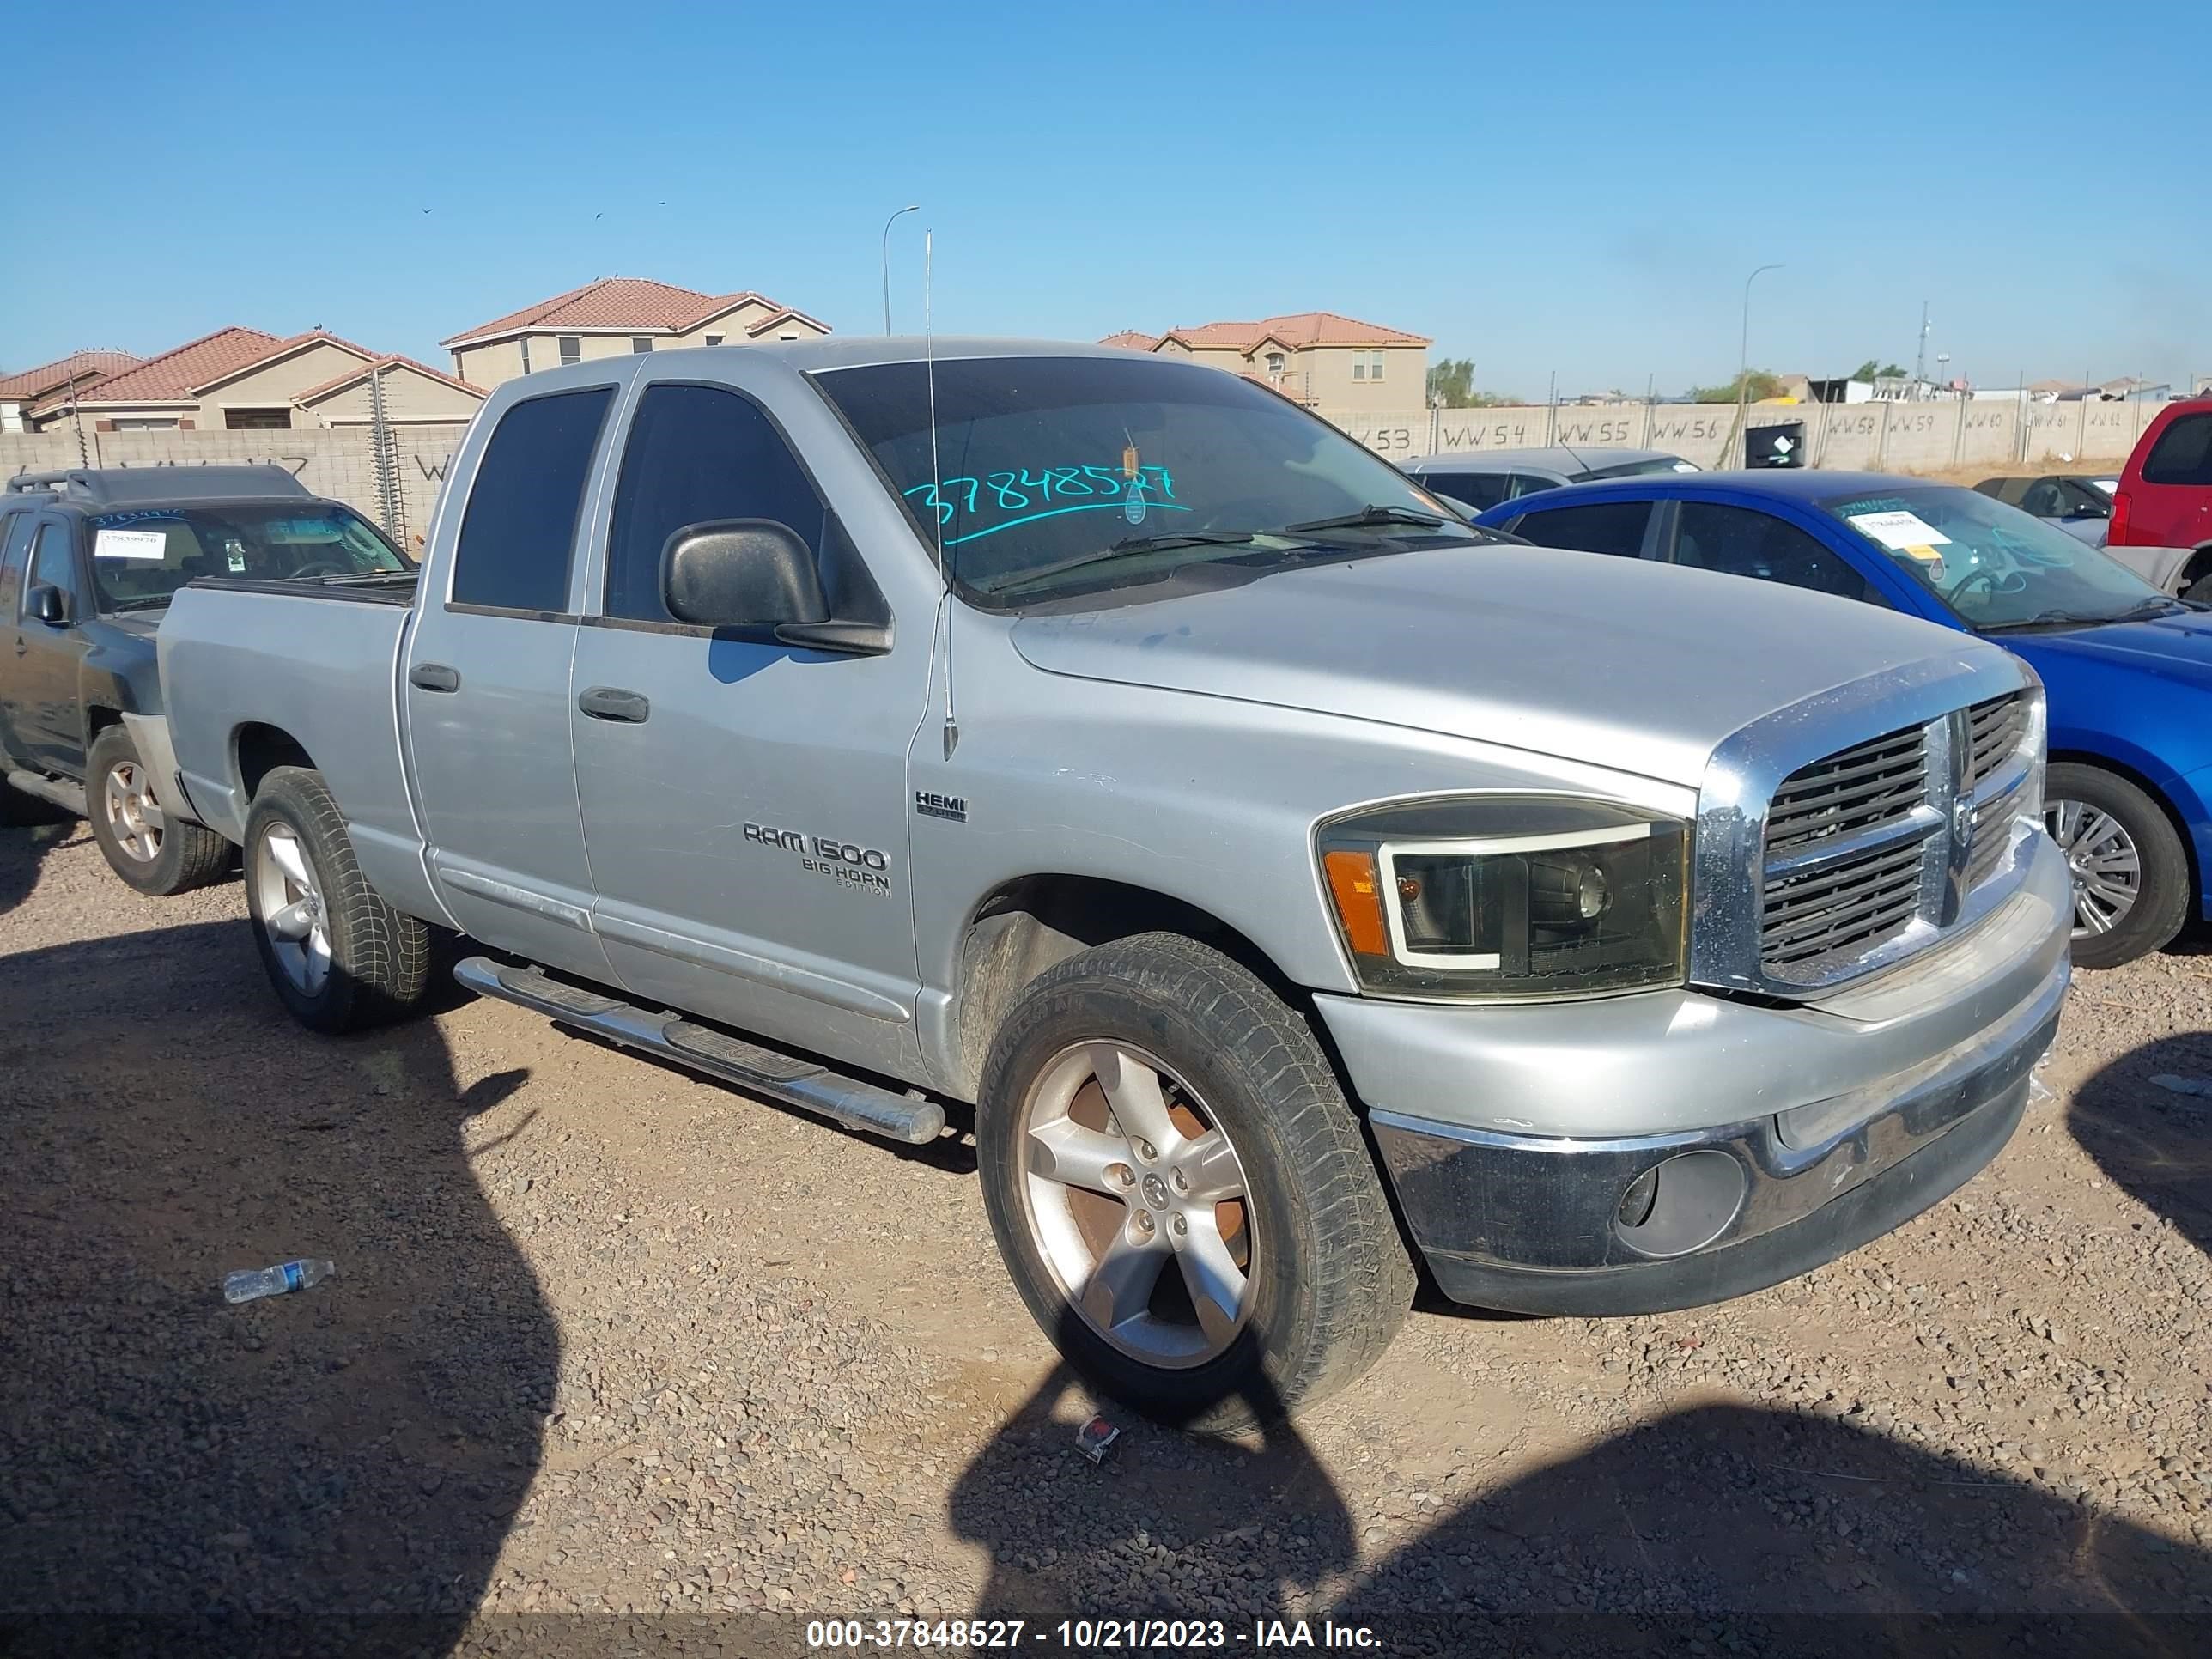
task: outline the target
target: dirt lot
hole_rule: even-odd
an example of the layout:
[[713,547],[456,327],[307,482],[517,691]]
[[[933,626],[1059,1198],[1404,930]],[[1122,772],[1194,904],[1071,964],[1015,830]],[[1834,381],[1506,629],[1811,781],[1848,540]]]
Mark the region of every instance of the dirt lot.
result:
[[[606,1050],[507,1006],[448,998],[434,1018],[354,1042],[313,1040],[290,1026],[264,986],[234,884],[176,902],[143,900],[112,879],[81,827],[0,831],[0,1652],[247,1650],[240,1614],[364,1614],[302,1636],[288,1651],[801,1652],[809,1618],[1021,1617],[1035,1630],[1077,1616],[1215,1618],[1249,1651],[1255,1620],[1333,1617],[1395,1653],[1891,1651],[2208,1652],[2212,1604],[2212,1101],[2150,1080],[2212,1078],[2212,959],[2180,952],[2081,982],[2029,1123],[1989,1173],[1905,1230],[1804,1279],[1717,1310],[1626,1321],[1516,1321],[1425,1308],[1362,1387],[1262,1441],[1204,1443],[1133,1422],[1103,1469],[1078,1458],[1072,1432],[1092,1405],[1060,1370],[997,1267],[963,1146],[907,1156]],[[333,1283],[237,1310],[220,1300],[223,1271],[304,1254],[336,1259]],[[138,1630],[83,1615],[173,1615]]]

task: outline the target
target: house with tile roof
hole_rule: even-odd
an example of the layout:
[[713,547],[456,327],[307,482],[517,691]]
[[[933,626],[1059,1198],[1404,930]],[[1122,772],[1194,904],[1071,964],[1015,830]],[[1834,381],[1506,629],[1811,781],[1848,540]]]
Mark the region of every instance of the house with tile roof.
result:
[[379,353],[319,329],[286,337],[234,325],[105,374],[94,382],[51,389],[24,407],[25,429],[49,430],[74,419],[99,432],[180,430],[277,430],[368,424],[373,414],[372,376],[381,380],[386,421],[408,424],[465,422],[486,396],[483,389],[400,356]]
[[453,356],[454,375],[484,387],[538,370],[592,358],[666,349],[818,338],[830,331],[825,323],[750,290],[714,295],[647,279],[610,276],[486,322],[441,342]]
[[1425,404],[1428,337],[1328,312],[1314,311],[1243,322],[1218,322],[1170,330],[1159,337],[1128,330],[1108,337],[1099,343],[1161,355],[1182,356],[1253,379],[1305,405],[1336,410],[1413,409]]
[[137,364],[141,360],[128,352],[108,349],[83,349],[49,363],[0,376],[0,432],[21,432],[28,428],[24,412],[33,405],[58,393],[65,403],[71,392],[86,396],[94,385]]

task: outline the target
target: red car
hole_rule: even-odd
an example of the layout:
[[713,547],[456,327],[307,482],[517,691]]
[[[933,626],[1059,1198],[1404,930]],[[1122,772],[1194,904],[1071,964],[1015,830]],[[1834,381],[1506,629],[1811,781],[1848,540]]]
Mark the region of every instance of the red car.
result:
[[2146,429],[2124,467],[2112,505],[2108,544],[2195,549],[2184,578],[2183,598],[2212,602],[2212,398],[2198,398],[2167,405]]

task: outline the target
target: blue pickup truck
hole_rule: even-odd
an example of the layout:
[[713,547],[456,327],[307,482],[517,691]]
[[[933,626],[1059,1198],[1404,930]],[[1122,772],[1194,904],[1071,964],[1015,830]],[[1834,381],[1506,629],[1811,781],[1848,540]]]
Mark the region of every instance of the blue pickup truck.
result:
[[2043,520],[1972,490],[1881,474],[1809,471],[1642,477],[1575,485],[1500,505],[1476,520],[1544,545],[1685,565],[1804,588],[1925,618],[1996,640],[2028,661],[2046,684],[2049,713],[2046,823],[2069,860],[2075,897],[2073,957],[2082,967],[2112,967],[2166,945],[2191,915],[2212,915],[2212,611],[2161,592],[2117,562]]

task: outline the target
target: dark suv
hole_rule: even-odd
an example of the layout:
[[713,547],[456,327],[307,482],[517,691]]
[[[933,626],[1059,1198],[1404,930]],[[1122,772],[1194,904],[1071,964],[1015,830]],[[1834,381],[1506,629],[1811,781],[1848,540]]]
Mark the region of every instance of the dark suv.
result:
[[125,882],[144,893],[174,894],[213,880],[228,867],[229,844],[200,824],[177,783],[159,691],[155,630],[173,592],[202,574],[274,580],[379,579],[412,568],[381,532],[348,507],[312,495],[280,466],[212,466],[181,468],[87,470],[15,477],[0,496],[0,823],[20,821],[41,800],[88,817],[106,860]]

